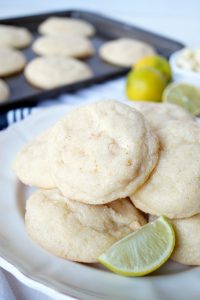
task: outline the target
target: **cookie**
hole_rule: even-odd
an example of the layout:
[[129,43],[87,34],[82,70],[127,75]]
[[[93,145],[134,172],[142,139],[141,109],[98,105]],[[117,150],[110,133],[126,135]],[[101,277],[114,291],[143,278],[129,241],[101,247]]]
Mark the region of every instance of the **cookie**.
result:
[[51,139],[49,139],[48,149],[49,163],[54,180],[56,185],[66,197],[82,202],[92,204],[104,204],[120,198],[124,198],[130,195],[143,184],[157,163],[158,157],[158,143],[157,138],[151,130],[141,114],[137,111],[129,106],[113,100],[92,103],[76,109],[58,122],[51,131]]
[[92,72],[90,68],[83,62],[77,60],[73,58],[62,57],[58,56],[48,56],[44,57],[39,57],[34,59],[29,63],[25,69],[25,76],[28,82],[34,86],[43,89],[50,89],[84,80],[89,78],[92,76]]
[[[171,219],[169,220],[171,224],[172,224],[175,231],[176,237],[176,241],[174,250],[172,254],[171,259],[179,263],[186,265],[200,265],[200,250],[199,252],[200,246],[200,213],[189,218],[179,219]],[[153,221],[155,218],[155,216],[150,216],[150,221]]]
[[3,101],[7,100],[8,99],[10,94],[8,84],[7,86],[6,82],[1,79],[0,80],[0,102]]
[[23,147],[21,151],[17,155],[13,164],[13,168],[17,176],[23,183],[28,185],[33,186],[44,188],[54,188],[55,186],[49,170],[48,162],[46,154],[47,150],[46,148],[47,142],[50,136],[50,131],[46,131],[46,132],[40,135]]
[[21,71],[22,71],[26,63],[26,59],[22,52],[9,48],[5,47],[1,47],[0,50],[0,76],[3,77],[12,75]]
[[66,17],[49,17],[49,18],[44,21],[44,22],[40,24],[39,29],[38,29],[41,34],[48,35],[70,34],[77,34],[89,37],[95,34],[95,30],[94,26],[86,21],[79,19],[70,18]]
[[175,230],[176,234],[176,241],[175,248],[172,254],[171,258],[175,261],[181,263],[185,265],[200,265],[200,251],[199,253],[200,245],[200,214],[195,215],[189,218],[180,219],[176,219],[170,220]]
[[87,263],[92,263],[97,261],[97,257],[110,247],[114,243],[123,237],[136,230],[146,223],[144,216],[134,207],[128,199],[117,200],[107,205],[101,205],[97,206],[84,204],[71,200],[67,199],[61,195],[57,189],[52,190],[41,190],[37,191],[28,199],[26,208],[25,223],[28,233],[32,239],[45,249],[55,255],[69,260]]
[[29,46],[32,40],[32,36],[31,34],[26,28],[0,24],[0,47],[5,47],[22,48]]
[[58,55],[70,57],[81,58],[85,58],[90,56],[94,53],[94,49],[90,40],[82,36],[74,35],[64,35],[62,36],[44,36],[39,38],[34,42],[33,46],[33,50],[36,54],[45,56],[50,55]]
[[130,67],[133,65],[141,58],[148,55],[154,55],[155,53],[155,49],[150,45],[141,41],[135,39],[127,38],[121,38],[119,39],[110,41],[103,44],[100,48],[99,53],[101,58],[105,61],[111,64],[124,67]]
[[157,131],[160,141],[161,147],[160,158],[156,167],[147,181],[136,193],[131,196],[131,199],[136,207],[147,213],[154,215],[164,215],[172,219],[177,218],[186,218],[194,215],[200,213],[200,188],[199,184],[200,172],[200,125],[194,121],[171,121],[164,127]]
[[166,103],[141,102],[131,101],[130,105],[141,112],[154,130],[158,130],[162,127],[168,122],[172,120],[180,120],[185,121],[194,120],[194,116],[192,115],[183,108],[179,106],[174,104]]

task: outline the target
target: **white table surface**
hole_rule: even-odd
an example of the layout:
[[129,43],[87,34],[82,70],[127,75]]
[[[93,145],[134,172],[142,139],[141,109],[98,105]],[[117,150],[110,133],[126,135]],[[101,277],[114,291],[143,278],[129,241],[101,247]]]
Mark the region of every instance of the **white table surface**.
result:
[[[35,14],[43,12],[68,9],[73,8],[89,10],[103,13],[120,20],[128,22],[175,39],[193,47],[200,47],[200,37],[199,33],[200,23],[200,19],[199,15],[200,11],[200,0],[170,0],[166,1],[156,0],[92,0],[19,0],[0,0],[0,18],[4,18],[25,15]],[[23,285],[11,275],[0,269],[0,300],[49,300],[50,298],[42,294]],[[103,85],[100,90],[103,91],[104,87]]]

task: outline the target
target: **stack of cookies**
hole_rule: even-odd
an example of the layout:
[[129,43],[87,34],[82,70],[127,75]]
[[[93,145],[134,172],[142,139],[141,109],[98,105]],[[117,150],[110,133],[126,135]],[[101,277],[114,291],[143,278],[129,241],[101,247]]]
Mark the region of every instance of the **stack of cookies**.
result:
[[137,208],[148,214],[150,222],[156,216],[164,215],[169,218],[174,227],[176,235],[176,246],[171,258],[175,261],[187,265],[200,265],[200,254],[199,250],[200,246],[200,127],[193,117],[180,107],[171,104],[133,103],[133,106],[145,115],[149,123],[156,133],[160,142],[160,150],[159,159],[156,167],[149,178],[138,191],[131,196],[131,200]]
[[76,109],[58,122],[55,126],[37,138],[23,149],[18,155],[14,164],[14,168],[17,175],[25,184],[41,187],[30,198],[27,202],[27,209],[25,218],[27,231],[32,238],[44,248],[58,256],[75,261],[86,262],[95,262],[97,257],[101,254],[115,242],[146,223],[144,215],[136,209],[128,198],[147,178],[157,163],[158,155],[158,143],[157,138],[139,112],[128,106],[115,101],[101,101]]
[[144,212],[156,216],[163,214],[172,219],[177,235],[177,243],[172,258],[184,264],[200,264],[200,257],[198,253],[200,239],[196,232],[200,230],[200,205],[198,199],[200,191],[199,185],[200,171],[200,127],[186,111],[174,105],[166,104],[151,104],[141,105],[136,103],[131,106],[111,100],[92,103],[76,109],[60,120],[51,128],[24,147],[17,156],[14,163],[14,169],[19,179],[24,183],[39,188],[27,201],[25,220],[26,229],[31,238],[48,251],[65,259],[88,263],[96,262],[98,256],[110,247],[113,243],[144,225],[148,221]]

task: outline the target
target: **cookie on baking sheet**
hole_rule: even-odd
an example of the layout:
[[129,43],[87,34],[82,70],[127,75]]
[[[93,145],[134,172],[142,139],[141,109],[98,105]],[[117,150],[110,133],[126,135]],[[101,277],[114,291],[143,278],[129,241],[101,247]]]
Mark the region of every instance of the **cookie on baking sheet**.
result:
[[[199,252],[200,246],[200,213],[189,218],[177,219],[169,219],[170,223],[172,223],[176,236],[176,241],[174,250],[172,254],[171,259],[179,263],[186,265],[200,265],[200,250]],[[149,219],[150,222],[155,220],[156,218],[157,217],[151,215],[150,214]]]
[[130,105],[141,112],[154,130],[158,130],[162,127],[166,125],[166,123],[172,120],[181,120],[185,121],[194,120],[194,116],[192,115],[187,111],[183,108],[177,105],[168,103],[146,102],[142,101],[140,102],[134,101],[130,101]]
[[48,55],[57,55],[73,57],[80,58],[85,58],[90,56],[94,53],[94,49],[90,40],[82,36],[74,35],[69,34],[71,35],[49,36],[43,36],[38,38],[33,44],[33,50],[36,54],[41,55],[47,56]]
[[47,151],[46,147],[47,141],[50,137],[50,130],[43,133],[23,147],[21,151],[17,155],[13,164],[13,168],[17,176],[23,183],[28,185],[33,186],[44,188],[54,188],[55,186],[49,170],[48,162],[46,153]]
[[155,49],[150,45],[144,42],[135,39],[127,38],[120,38],[120,39],[109,41],[103,44],[100,48],[99,53],[101,58],[105,61],[111,64],[124,67],[130,67],[136,63],[139,59],[145,56],[155,54]]
[[77,34],[89,37],[90,36],[94,35],[95,31],[95,29],[93,25],[88,22],[84,20],[72,18],[64,17],[58,17],[54,16],[56,17],[50,17],[47,19],[42,23],[40,25],[38,29],[41,34],[48,35],[57,35],[66,33],[67,34]]
[[161,148],[160,157],[157,165],[149,178],[137,192],[130,197],[136,207],[145,212],[154,215],[164,215],[172,219],[177,218],[185,218],[200,213],[200,187],[199,183],[200,175],[200,125],[194,121],[170,121],[166,126],[157,131],[160,140]]
[[6,25],[0,24],[0,47],[5,47],[22,48],[29,46],[32,40],[32,36],[29,30],[25,28],[21,27],[12,26],[10,25]]
[[26,59],[23,53],[17,50],[6,47],[0,47],[0,76],[3,77],[7,76],[12,75],[21,71],[22,71],[26,63]]
[[147,222],[142,213],[137,210],[128,199],[123,199],[117,200],[107,205],[102,205],[96,206],[81,203],[64,198],[56,188],[52,190],[41,190],[37,191],[29,198],[27,202],[25,220],[26,228],[30,237],[45,249],[57,256],[70,260],[79,262],[92,263],[97,261],[97,257],[110,247],[113,243],[144,225]]
[[4,101],[8,99],[10,94],[9,88],[5,81],[1,79],[0,80],[0,102]]
[[47,56],[45,57],[39,57],[34,59],[29,63],[25,69],[25,76],[28,82],[34,86],[43,89],[51,89],[60,86],[68,84],[73,83],[86,79],[90,78],[92,75],[92,71],[85,63],[74,58],[70,58],[59,56]]
[[55,125],[51,132],[51,139],[49,139],[48,149],[49,163],[56,186],[60,189],[65,196],[78,201],[91,204],[104,204],[120,198],[124,198],[130,195],[143,184],[157,163],[158,157],[158,142],[157,138],[146,123],[142,114],[129,106],[113,100],[106,100],[93,103],[77,108],[62,119]]

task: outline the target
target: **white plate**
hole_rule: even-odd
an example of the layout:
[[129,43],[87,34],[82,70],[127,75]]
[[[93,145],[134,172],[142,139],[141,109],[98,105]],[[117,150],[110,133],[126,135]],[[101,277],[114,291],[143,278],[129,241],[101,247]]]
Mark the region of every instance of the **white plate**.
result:
[[0,265],[15,276],[25,284],[42,292],[53,297],[56,300],[72,299],[91,300],[103,299],[108,300],[147,300],[151,299],[156,300],[169,300],[174,299],[178,300],[199,299],[200,293],[200,286],[199,282],[200,274],[200,268],[188,267],[170,262],[158,271],[149,276],[141,278],[134,278],[122,277],[112,273],[96,264],[91,265],[87,265],[66,261],[58,258],[48,253],[31,241],[27,235],[24,226],[25,201],[31,190],[18,182],[12,171],[11,164],[17,152],[22,146],[26,142],[38,133],[52,125],[58,118],[66,112],[70,107],[60,107],[37,112],[29,117],[25,120],[9,128],[0,134]]

